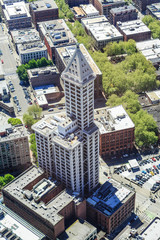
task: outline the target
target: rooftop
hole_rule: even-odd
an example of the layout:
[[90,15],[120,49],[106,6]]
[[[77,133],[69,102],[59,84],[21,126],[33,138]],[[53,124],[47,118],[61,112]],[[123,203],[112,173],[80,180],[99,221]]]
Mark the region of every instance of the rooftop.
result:
[[149,9],[156,18],[160,20],[160,3],[155,3],[153,4],[149,5],[148,4],[147,9]]
[[32,226],[27,222],[20,217],[5,206],[1,204],[0,205],[0,216],[1,214],[0,221],[0,239],[2,239],[3,235],[8,233],[7,237],[11,236],[16,238],[17,237],[22,240],[26,240],[30,239],[35,240],[40,240],[45,238],[45,235]]
[[35,52],[47,51],[47,49],[45,45],[41,42],[41,40],[33,43],[28,43],[18,44],[18,50],[19,54],[23,54]]
[[11,124],[8,124],[8,120],[5,115],[4,116],[1,112],[0,115],[0,124],[1,122],[0,127],[0,133],[7,131],[5,130],[8,129],[12,128]]
[[[84,25],[88,31],[90,31],[92,35],[96,40],[97,41],[110,41],[114,39],[115,40],[121,38],[123,39],[123,37],[121,33],[112,25],[108,22],[107,18],[106,18],[103,16],[99,17],[87,18],[81,20],[81,21]],[[97,21],[94,22],[94,19],[97,19]],[[100,21],[98,21],[99,18]]]
[[147,60],[150,60],[153,64],[159,62],[160,62],[160,39],[153,39],[149,40],[140,42],[137,42],[136,45],[137,49],[145,56]]
[[134,128],[134,124],[126,112],[122,105],[121,105],[114,107],[110,108],[104,107],[106,108],[97,109],[96,108],[95,113],[94,117],[95,119],[95,123],[98,127],[100,132],[100,134],[110,133],[108,132],[118,131],[130,128]]
[[47,10],[56,9],[58,8],[55,2],[56,1],[50,0],[39,0],[41,1],[37,1],[33,3],[30,3],[30,5],[33,11],[35,12]]
[[44,95],[48,94],[53,93],[59,92],[59,89],[56,85],[55,87],[52,83],[52,85],[45,85],[34,87],[33,87],[35,91],[37,96]]
[[133,193],[131,190],[124,186],[120,183],[112,179],[110,179],[104,183],[101,187],[94,192],[92,196],[87,199],[87,202],[95,208],[102,212],[103,213],[108,216],[110,216],[119,208],[124,204]]
[[133,21],[123,22],[117,22],[117,25],[120,30],[126,35],[128,36],[130,35],[142,33],[146,32],[150,32],[150,29],[140,20],[131,20]]
[[83,5],[80,5],[83,10],[86,14],[87,16],[94,15],[99,15],[99,11],[91,4],[85,4],[87,5],[81,4]]
[[122,14],[127,11],[137,11],[135,7],[131,4],[130,5],[126,5],[122,7],[114,8],[113,8],[109,11],[114,14]]
[[82,8],[77,6],[76,6],[72,8],[73,13],[77,16],[83,17],[86,16],[86,15]]
[[122,0],[99,0],[102,4],[107,5],[113,5],[120,2],[124,3],[126,1]]
[[97,229],[92,225],[86,221],[80,220],[82,221],[78,220],[76,221],[67,229],[66,230],[64,233],[60,235],[61,236],[57,238],[60,240],[81,240],[88,239],[86,238],[92,235],[92,234],[97,232]]
[[[9,195],[13,197],[18,201],[19,201],[26,206],[25,207],[31,208],[33,212],[37,215],[38,214],[43,220],[44,221],[49,221],[53,226],[57,224],[63,217],[63,216],[59,214],[60,211],[71,202],[73,201],[77,203],[83,199],[77,198],[77,195],[74,194],[66,190],[63,191],[58,195],[45,204],[41,198],[46,194],[52,189],[56,188],[57,184],[58,184],[57,181],[42,178],[43,170],[34,166],[32,166],[20,175],[10,183],[6,186],[4,187],[3,191],[7,191]],[[27,185],[32,182],[40,176],[41,176],[41,180],[35,185],[34,185],[32,189],[30,190],[27,189]]]
[[0,136],[0,143],[13,140],[24,137],[28,136],[27,133],[27,131],[25,127],[23,126],[12,127],[10,124],[5,123],[5,125],[0,127],[1,132],[6,131],[6,135],[4,136]]
[[24,2],[17,2],[15,3],[11,4],[13,5],[6,5],[5,9],[4,10],[5,18],[8,20],[12,20],[17,18],[30,17],[30,15],[26,7]]
[[57,74],[59,73],[55,65],[53,66],[49,66],[38,68],[31,69],[27,70],[27,71],[31,78],[32,77],[37,77],[37,76],[42,74],[46,75],[52,73],[56,73],[54,74],[58,73]]
[[45,22],[42,22],[38,23],[38,27],[39,29],[45,37],[47,40],[51,48],[52,47],[56,47],[64,45],[71,43],[76,43],[76,39],[74,37],[72,33],[68,27],[63,19],[56,19],[58,20],[53,20]]
[[146,92],[146,94],[153,104],[154,103],[158,102],[156,103],[160,102],[160,90],[154,90],[156,91]]
[[16,44],[20,44],[34,42],[38,42],[40,41],[40,37],[38,31],[36,29],[32,29],[33,28],[29,29],[26,29],[14,31],[11,31],[12,39],[13,37],[13,42]]
[[141,234],[142,238],[143,236],[145,240],[152,240],[150,239],[158,240],[160,237],[160,230],[159,232],[160,226],[160,218],[156,217],[147,227]]
[[[76,45],[73,45],[69,46],[65,46],[57,48],[57,50],[61,58],[65,65],[66,66],[68,64],[71,57],[74,53],[76,48]],[[98,67],[92,58],[87,50],[83,44],[80,44],[79,46],[81,51],[89,64],[94,73],[100,75],[102,74]]]

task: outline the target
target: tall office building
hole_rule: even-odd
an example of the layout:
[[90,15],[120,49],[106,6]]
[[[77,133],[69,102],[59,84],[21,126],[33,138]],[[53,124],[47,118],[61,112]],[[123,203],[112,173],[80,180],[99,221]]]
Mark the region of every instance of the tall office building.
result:
[[[99,132],[97,127],[94,123],[94,82],[95,76],[85,57],[82,53],[78,45],[68,65],[61,76],[64,82],[66,102],[65,101],[66,109],[66,113],[60,112],[62,113],[55,114],[51,117],[47,117],[34,125],[33,128],[36,134],[36,139],[38,154],[38,158],[39,164],[49,175],[53,175],[67,187],[82,194],[92,191],[99,183]],[[46,142],[50,147],[46,149],[43,142],[44,137]]]

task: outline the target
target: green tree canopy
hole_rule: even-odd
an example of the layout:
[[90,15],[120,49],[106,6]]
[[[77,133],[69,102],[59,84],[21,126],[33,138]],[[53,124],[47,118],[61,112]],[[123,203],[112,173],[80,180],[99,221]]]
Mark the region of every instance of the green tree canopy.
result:
[[7,184],[14,179],[14,176],[10,174],[5,174],[3,178],[3,176],[0,176],[0,189],[6,185]]
[[148,27],[151,31],[152,35],[152,36],[155,40],[155,38],[160,38],[160,21],[156,19],[149,15],[146,15],[142,20]]
[[9,118],[8,120],[8,124],[9,123],[13,126],[17,125],[22,124],[22,121],[20,119],[16,118]]
[[34,133],[30,135],[30,144],[31,142],[30,148],[32,152],[35,159],[37,160],[37,150],[36,143],[35,134]]
[[23,117],[23,121],[26,126],[30,128],[35,122],[34,118],[28,114],[24,114]]
[[33,105],[29,107],[27,111],[29,112],[27,113],[35,119],[40,119],[42,111],[42,107],[41,109],[37,104],[33,104]]

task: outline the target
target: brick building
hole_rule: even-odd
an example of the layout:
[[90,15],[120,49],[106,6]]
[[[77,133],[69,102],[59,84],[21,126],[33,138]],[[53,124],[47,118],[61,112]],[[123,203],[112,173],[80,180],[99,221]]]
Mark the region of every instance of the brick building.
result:
[[132,211],[134,211],[135,205],[135,192],[134,192],[130,189],[124,185],[124,186],[120,183],[111,179],[111,180],[106,182],[90,197],[86,200],[87,202],[87,220],[98,227],[102,228],[105,232],[109,234],[112,232],[128,218],[130,217]]
[[122,105],[111,108],[106,108],[96,109],[95,114],[96,123],[99,128],[100,134],[100,155],[103,156],[119,155],[119,154],[130,151],[133,149],[134,143],[134,130],[135,128],[133,123],[124,109]]
[[154,3],[158,3],[160,1],[158,0],[133,0],[133,2],[134,2],[136,7],[142,12],[146,10],[147,5],[150,5]]
[[44,42],[47,48],[48,53],[51,59],[54,58],[55,53],[55,49],[60,46],[64,46],[72,44],[75,44],[77,41],[63,19],[57,19],[59,20],[55,20],[44,22],[39,23],[38,26],[39,31],[40,35],[41,38]]
[[154,4],[148,5],[146,9],[146,14],[150,15],[158,20],[160,20],[160,3],[156,3]]
[[[62,73],[67,65],[76,48],[76,45],[70,45],[68,46],[64,46],[56,48],[55,55],[55,57],[56,65],[60,73]],[[96,76],[94,87],[94,89],[95,97],[99,96],[101,90],[102,82],[102,74],[98,67],[83,44],[79,44],[80,48],[88,62],[93,71]]]
[[149,28],[140,20],[131,20],[133,21],[123,22],[117,22],[117,28],[122,35],[123,35],[124,41],[129,41],[127,40],[132,39],[138,42],[151,39],[151,32]]
[[127,5],[122,7],[116,8],[114,8],[110,10],[110,14],[109,19],[110,23],[114,25],[115,26],[118,21],[124,22],[134,20],[136,20],[138,15],[138,11],[136,9],[133,5]]
[[38,1],[29,4],[29,9],[32,19],[33,24],[37,27],[37,23],[39,22],[48,21],[56,19],[58,19],[59,15],[58,14],[58,8],[55,2],[56,1],[50,0],[40,0],[42,1]]
[[68,4],[70,8],[75,6],[79,6],[81,4],[88,4],[91,2],[88,0],[65,0],[66,4]]
[[35,227],[42,232],[50,239],[55,240],[59,234],[61,234],[65,229],[65,223],[71,219],[81,218],[84,219],[86,218],[86,201],[79,198],[75,195],[68,191],[63,189],[62,185],[51,179],[51,180],[46,179],[44,171],[39,168],[32,166],[6,186],[4,187],[2,191],[5,205],[9,208],[14,211],[23,218]]
[[125,1],[123,0],[112,0],[114,1],[106,0],[93,0],[92,3],[97,10],[99,11],[100,15],[105,15],[108,19],[110,12],[110,11],[112,8],[116,8],[121,7],[125,5]]

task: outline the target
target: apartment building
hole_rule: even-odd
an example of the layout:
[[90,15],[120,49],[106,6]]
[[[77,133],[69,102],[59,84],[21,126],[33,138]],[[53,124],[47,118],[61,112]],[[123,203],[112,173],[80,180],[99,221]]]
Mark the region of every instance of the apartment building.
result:
[[86,219],[86,201],[79,197],[77,193],[73,193],[67,190],[64,190],[61,184],[51,178],[47,179],[43,170],[34,166],[32,166],[16,178],[13,181],[3,188],[3,197],[5,205],[32,225],[40,231],[50,239],[56,240],[58,236],[65,230],[65,224],[69,221],[74,218],[79,218]]
[[38,26],[39,32],[42,40],[45,44],[47,48],[48,53],[51,59],[53,58],[54,60],[55,56],[55,49],[60,46],[66,46],[71,44],[75,44],[77,42],[72,33],[68,27],[63,19],[59,19],[57,20],[56,20],[44,22],[39,23]]
[[83,195],[93,190],[99,183],[99,132],[97,127],[94,123],[94,84],[95,76],[92,70],[78,45],[68,64],[61,76],[64,82],[65,96],[66,113],[55,114],[51,117],[42,120],[31,127],[35,131],[39,166],[43,168],[50,176],[55,175],[55,177],[67,187]]
[[127,186],[123,185],[120,183],[112,179],[108,180],[110,181],[107,181],[99,188],[97,190],[93,195],[86,200],[87,202],[87,220],[96,226],[102,228],[105,232],[109,234],[112,232],[119,226],[128,218],[131,216],[132,211],[134,211],[135,205],[135,192]]
[[95,112],[95,117],[96,121],[95,122],[99,128],[100,134],[100,154],[102,157],[105,156],[110,156],[119,155],[125,152],[127,152],[132,151],[132,150],[134,146],[134,131],[135,127],[132,121],[124,109],[122,105],[111,108],[106,108],[96,109]]
[[122,7],[114,8],[110,10],[109,22],[115,26],[116,26],[116,23],[120,21],[120,22],[124,22],[134,20],[136,20],[138,16],[138,12],[136,8],[133,5],[129,4],[131,5],[127,5]]
[[133,1],[135,5],[138,9],[139,10],[142,12],[144,12],[146,9],[147,5],[151,5],[152,4],[157,3],[160,1],[158,0],[133,0]]
[[125,1],[123,0],[93,0],[92,3],[97,10],[99,11],[100,15],[103,15],[107,17],[108,18],[109,18],[110,12],[111,9],[114,8],[123,7],[125,5]]
[[129,41],[127,40],[132,39],[138,42],[151,39],[151,30],[140,20],[131,20],[133,21],[123,22],[117,22],[117,28],[122,35],[123,35],[124,41]]
[[6,25],[9,31],[14,30],[25,28],[31,28],[32,24],[31,23],[31,17],[28,11],[24,2],[16,2],[11,5],[6,5],[4,10],[3,8],[3,13],[5,20]]
[[146,9],[146,13],[149,15],[150,15],[158,20],[160,20],[160,3],[156,3],[154,4],[148,5]]
[[29,5],[29,9],[32,19],[32,21],[35,27],[37,28],[37,23],[39,22],[48,21],[56,19],[58,19],[59,15],[58,12],[58,8],[55,2],[56,1],[50,0],[39,0],[41,1],[31,2]]
[[21,171],[27,168],[31,165],[30,154],[28,138],[27,133],[24,127],[14,127],[14,128],[9,124],[6,123],[6,118],[2,117],[1,118],[1,124],[2,122],[0,129],[0,171],[3,172],[7,171],[11,172],[15,170],[21,170]]

